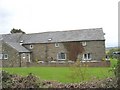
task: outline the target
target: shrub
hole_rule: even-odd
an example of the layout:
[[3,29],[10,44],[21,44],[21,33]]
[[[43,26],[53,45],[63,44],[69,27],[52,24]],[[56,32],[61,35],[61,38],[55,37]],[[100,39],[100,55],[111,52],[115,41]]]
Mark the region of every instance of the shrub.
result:
[[16,75],[9,74],[8,72],[4,71],[2,71],[2,87],[5,88],[38,88],[42,85],[39,84],[41,84],[38,78],[34,76],[30,73],[29,75],[24,77]]
[[83,89],[87,88],[87,90],[91,89],[92,88],[104,88],[102,89],[111,88],[116,88],[117,86],[117,80],[114,76],[114,78],[107,78],[103,80],[102,78],[101,80],[95,79],[93,80],[88,82],[74,83],[64,84],[59,82],[53,81],[40,81],[40,79],[34,76],[30,73],[29,75],[24,77],[12,74],[7,73],[9,72],[3,71],[2,72],[2,76],[3,84],[2,82],[3,88],[78,88]]
[[[87,71],[88,66],[85,64],[84,65],[79,61],[81,60],[77,60],[75,63],[75,64],[70,67],[71,73],[69,76],[69,78],[73,81],[71,82],[75,82],[78,81],[76,82],[84,81],[89,78],[91,78],[88,72],[87,73],[88,69]],[[85,68],[82,68],[83,67]]]

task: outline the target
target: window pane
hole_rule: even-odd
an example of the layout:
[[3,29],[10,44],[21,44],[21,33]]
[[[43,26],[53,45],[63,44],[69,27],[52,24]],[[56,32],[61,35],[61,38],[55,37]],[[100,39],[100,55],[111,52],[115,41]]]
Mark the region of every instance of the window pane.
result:
[[87,54],[84,54],[84,59],[87,59]]
[[58,59],[61,59],[61,54],[58,54]]
[[90,53],[88,53],[88,59],[92,58],[90,57]]
[[33,45],[30,45],[30,49],[33,49]]
[[65,54],[63,53],[61,53],[61,59],[65,59]]
[[55,43],[55,47],[59,47],[59,43]]
[[2,59],[3,55],[4,54],[0,54],[0,59]]
[[4,54],[4,59],[8,59],[8,54]]
[[85,53],[87,54],[83,54],[83,59],[86,60],[90,60],[91,58],[91,54],[89,53]]
[[65,53],[58,53],[58,59],[63,59],[64,60],[66,58]]

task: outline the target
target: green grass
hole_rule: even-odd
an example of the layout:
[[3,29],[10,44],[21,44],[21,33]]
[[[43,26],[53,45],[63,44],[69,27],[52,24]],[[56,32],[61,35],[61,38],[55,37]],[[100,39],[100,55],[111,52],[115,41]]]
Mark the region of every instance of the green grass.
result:
[[111,63],[111,67],[114,67],[117,63],[117,59],[110,59]]
[[[29,74],[29,73],[33,73],[32,74],[37,76],[38,77],[43,80],[55,80],[60,82],[67,83],[74,82],[74,81],[74,77],[73,79],[71,75],[72,73],[72,69],[69,67],[20,67],[22,68],[16,67],[18,68],[3,68],[3,70],[10,72],[12,74],[16,74],[25,76]],[[85,67],[81,68],[81,70],[85,70],[85,74],[86,74],[85,80],[90,80],[94,78],[101,79],[99,78],[104,78],[114,76],[113,72],[110,71],[111,68],[113,66],[116,64],[116,60],[113,60],[112,58],[111,63],[112,61],[111,67],[90,67],[84,68]],[[82,80],[78,78],[77,79],[79,80],[75,81],[75,82],[79,82]]]

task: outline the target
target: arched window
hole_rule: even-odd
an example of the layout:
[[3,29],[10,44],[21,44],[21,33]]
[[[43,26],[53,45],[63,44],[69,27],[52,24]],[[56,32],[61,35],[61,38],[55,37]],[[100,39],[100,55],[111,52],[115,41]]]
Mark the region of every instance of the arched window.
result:
[[33,45],[30,45],[30,49],[33,49]]

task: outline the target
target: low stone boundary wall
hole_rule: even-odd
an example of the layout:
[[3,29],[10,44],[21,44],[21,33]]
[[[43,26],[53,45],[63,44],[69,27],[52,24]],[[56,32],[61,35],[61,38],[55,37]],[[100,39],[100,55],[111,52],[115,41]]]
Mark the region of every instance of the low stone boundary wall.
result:
[[[35,66],[39,67],[39,66],[43,67],[47,66],[45,67],[67,67],[75,64],[73,63],[40,63],[30,62],[32,63],[28,63],[27,66],[30,67]],[[85,67],[83,66],[94,67],[109,67],[110,65],[110,61],[98,61],[94,62],[81,62],[81,66],[82,66]]]
[[83,66],[86,65],[89,67],[110,67],[110,61],[101,61],[97,62],[83,62],[81,63]]

